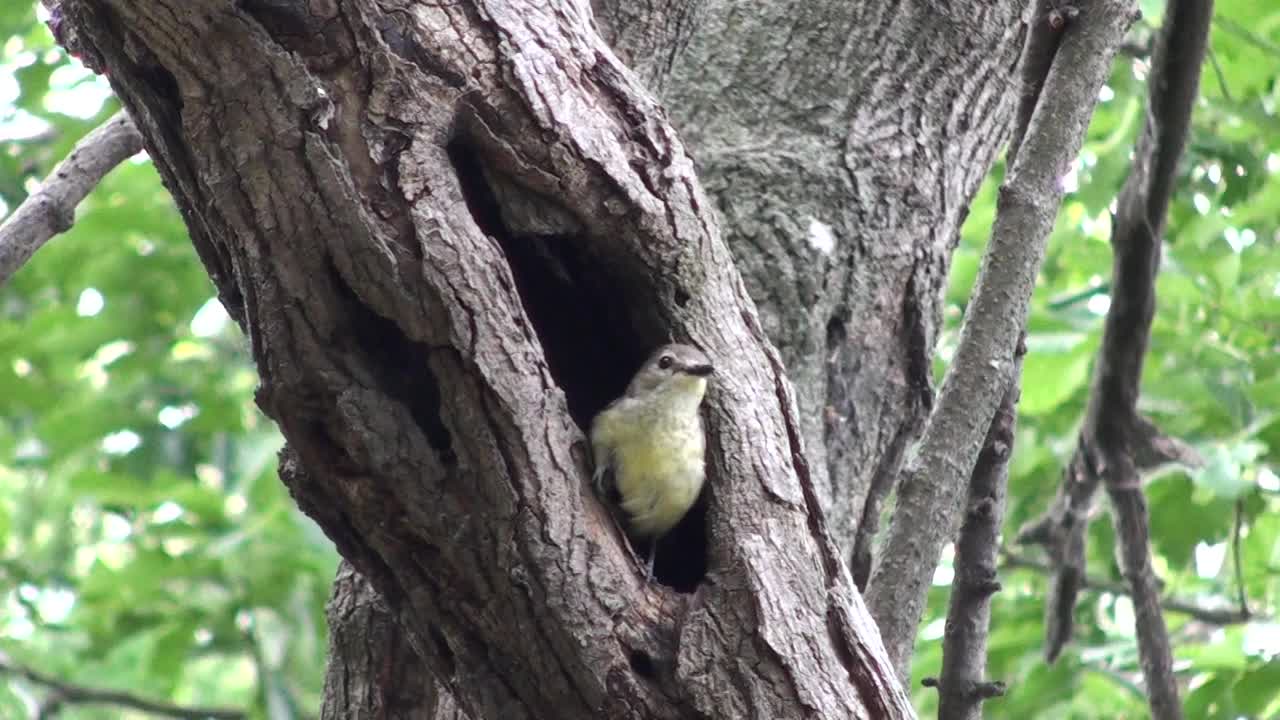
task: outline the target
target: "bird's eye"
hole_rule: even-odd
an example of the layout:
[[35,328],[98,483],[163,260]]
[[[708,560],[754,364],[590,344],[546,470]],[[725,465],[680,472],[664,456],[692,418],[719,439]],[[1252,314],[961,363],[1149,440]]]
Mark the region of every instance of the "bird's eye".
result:
[[658,367],[664,370],[668,369],[672,367],[674,361],[671,355],[663,355],[658,362]]

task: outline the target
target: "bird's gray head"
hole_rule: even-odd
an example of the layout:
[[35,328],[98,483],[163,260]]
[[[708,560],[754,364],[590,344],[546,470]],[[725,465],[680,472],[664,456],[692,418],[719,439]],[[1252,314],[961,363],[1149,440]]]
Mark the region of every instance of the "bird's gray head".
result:
[[713,367],[709,359],[700,349],[684,344],[669,344],[655,350],[636,374],[629,386],[626,395],[636,397],[657,391],[688,393],[700,400],[706,386],[706,378],[713,373]]

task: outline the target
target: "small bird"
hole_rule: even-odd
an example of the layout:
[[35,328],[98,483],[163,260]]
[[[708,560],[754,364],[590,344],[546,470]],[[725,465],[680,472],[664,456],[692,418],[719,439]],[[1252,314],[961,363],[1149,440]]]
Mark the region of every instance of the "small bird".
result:
[[655,350],[631,381],[624,395],[602,410],[592,421],[590,436],[594,460],[593,483],[603,498],[616,500],[625,513],[630,535],[650,543],[646,581],[652,579],[657,541],[682,519],[699,495],[705,479],[705,438],[699,410],[713,367],[704,352],[685,344],[669,344]]

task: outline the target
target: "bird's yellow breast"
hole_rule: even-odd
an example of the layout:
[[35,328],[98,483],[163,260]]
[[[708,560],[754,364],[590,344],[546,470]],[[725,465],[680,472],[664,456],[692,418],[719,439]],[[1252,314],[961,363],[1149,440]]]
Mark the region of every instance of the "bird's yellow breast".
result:
[[699,379],[690,389],[691,402],[623,403],[600,414],[593,427],[592,442],[608,448],[614,480],[633,532],[644,537],[655,537],[666,533],[683,518],[697,498],[705,478],[705,440],[697,408],[705,383]]

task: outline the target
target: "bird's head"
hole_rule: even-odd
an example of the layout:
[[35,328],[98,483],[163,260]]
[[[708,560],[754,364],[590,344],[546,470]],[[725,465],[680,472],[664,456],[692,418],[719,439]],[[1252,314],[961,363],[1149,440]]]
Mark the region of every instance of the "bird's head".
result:
[[654,351],[634,377],[626,392],[628,396],[639,397],[657,393],[672,396],[684,396],[696,402],[700,401],[705,391],[708,377],[713,373],[714,369],[708,357],[700,349],[684,344],[667,344]]

